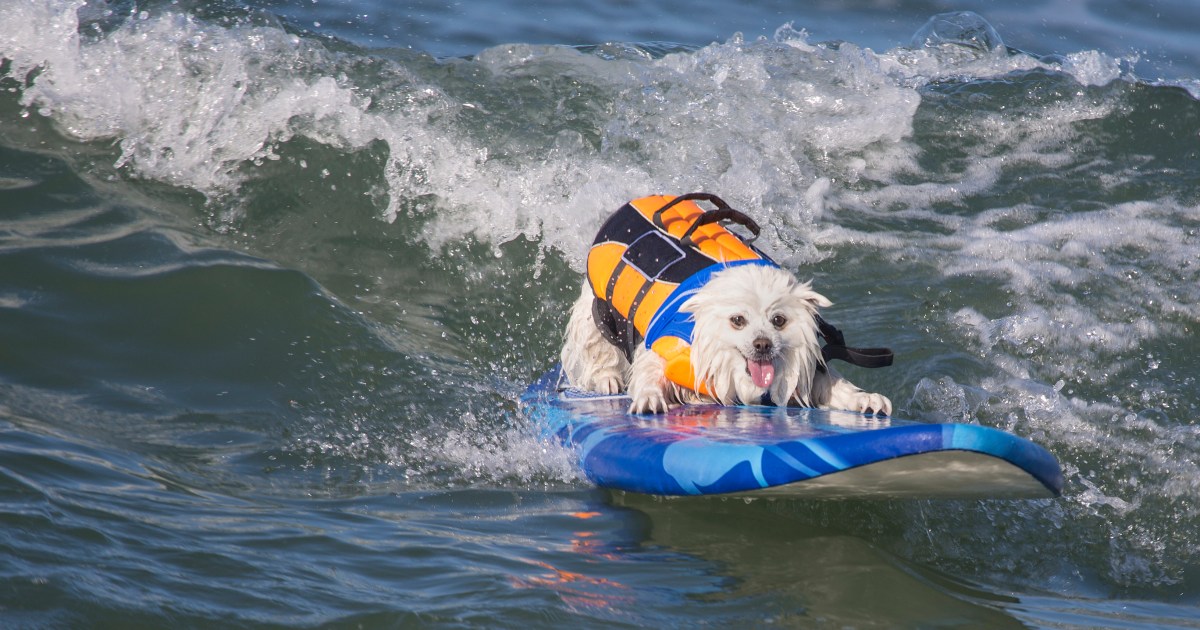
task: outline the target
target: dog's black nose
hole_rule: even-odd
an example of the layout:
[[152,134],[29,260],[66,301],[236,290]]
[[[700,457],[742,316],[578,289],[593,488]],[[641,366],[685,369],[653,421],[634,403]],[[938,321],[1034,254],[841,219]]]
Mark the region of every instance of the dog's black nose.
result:
[[756,353],[760,355],[770,354],[772,348],[772,344],[770,340],[764,337],[758,337],[753,342],[753,346]]

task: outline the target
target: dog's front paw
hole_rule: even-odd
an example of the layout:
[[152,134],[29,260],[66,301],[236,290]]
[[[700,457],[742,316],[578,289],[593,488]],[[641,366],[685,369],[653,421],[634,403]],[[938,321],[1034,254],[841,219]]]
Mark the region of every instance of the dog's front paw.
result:
[[605,371],[594,375],[590,375],[581,386],[582,389],[593,392],[608,395],[618,394],[624,389],[624,380],[618,371]]
[[597,379],[595,390],[600,393],[610,395],[620,393],[623,388],[623,384],[622,379],[618,376],[609,376],[611,377]]
[[629,413],[642,414],[664,414],[668,411],[669,407],[667,400],[662,391],[655,389],[640,392],[634,396],[629,409]]
[[887,397],[877,393],[865,392],[859,392],[853,396],[852,410],[871,415],[891,415],[892,407],[892,403]]

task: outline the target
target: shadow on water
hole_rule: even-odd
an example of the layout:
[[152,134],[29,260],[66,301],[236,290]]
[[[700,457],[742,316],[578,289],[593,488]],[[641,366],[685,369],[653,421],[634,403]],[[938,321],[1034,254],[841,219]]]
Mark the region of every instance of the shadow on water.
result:
[[740,601],[747,605],[777,612],[764,621],[785,626],[872,627],[1026,627],[1000,608],[1017,600],[962,581],[928,567],[892,555],[868,539],[831,526],[813,525],[782,513],[794,507],[791,501],[724,499],[717,498],[665,500],[614,491],[609,497],[613,504],[641,512],[649,519],[648,543],[713,562],[734,585],[702,599],[710,601]]

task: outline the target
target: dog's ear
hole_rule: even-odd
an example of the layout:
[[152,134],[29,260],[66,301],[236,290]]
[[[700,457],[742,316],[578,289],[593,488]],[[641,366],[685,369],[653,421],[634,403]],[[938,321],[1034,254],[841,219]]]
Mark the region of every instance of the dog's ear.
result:
[[812,309],[823,308],[832,306],[832,302],[824,296],[812,290],[811,286],[811,282],[804,282],[795,284],[792,292],[795,296],[805,301]]
[[817,307],[824,308],[832,306],[832,302],[824,296],[818,293],[810,291],[806,299]]

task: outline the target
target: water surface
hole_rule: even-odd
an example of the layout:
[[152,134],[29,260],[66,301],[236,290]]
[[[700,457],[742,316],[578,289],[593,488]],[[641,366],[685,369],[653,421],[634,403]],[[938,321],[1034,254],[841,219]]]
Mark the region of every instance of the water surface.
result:
[[[1200,429],[1197,425],[1200,302],[1200,93],[1196,11],[1188,2],[994,2],[626,3],[528,9],[517,3],[258,2],[0,1],[0,554],[0,614],[11,627],[447,626],[1116,627],[1200,627]],[[515,404],[524,387],[553,364],[587,244],[606,215],[630,197],[696,190],[715,192],[765,225],[761,246],[836,302],[826,313],[855,344],[892,346],[897,367],[847,372],[856,382],[891,395],[900,417],[996,426],[1042,443],[1062,460],[1068,483],[1062,499],[1023,502],[666,500],[602,492],[578,476],[568,451],[540,441]]]

